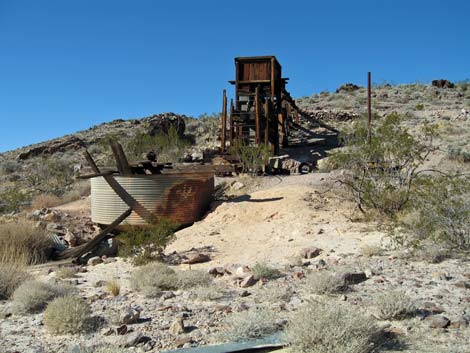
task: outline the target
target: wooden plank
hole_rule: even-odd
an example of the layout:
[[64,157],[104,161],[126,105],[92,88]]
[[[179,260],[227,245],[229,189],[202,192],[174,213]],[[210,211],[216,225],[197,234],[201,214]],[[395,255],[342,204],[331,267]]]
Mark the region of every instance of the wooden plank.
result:
[[110,144],[116,161],[117,167],[119,171],[122,175],[133,175],[132,170],[129,164],[121,144],[116,141],[111,141]]
[[221,118],[222,122],[221,141],[221,145],[222,151],[225,151],[226,147],[226,137],[227,117],[227,100],[226,91],[224,88],[223,93],[223,97],[222,114]]
[[255,119],[256,129],[255,133],[256,139],[256,144],[259,145],[260,143],[260,106],[259,108],[260,102],[260,90],[259,86],[256,87],[255,100]]

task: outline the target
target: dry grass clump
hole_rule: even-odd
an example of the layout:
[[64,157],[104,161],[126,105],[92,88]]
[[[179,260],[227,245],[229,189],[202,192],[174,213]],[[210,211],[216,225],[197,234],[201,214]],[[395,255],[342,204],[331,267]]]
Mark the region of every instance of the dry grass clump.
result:
[[46,307],[47,303],[55,298],[70,295],[73,291],[72,287],[59,284],[46,283],[34,280],[30,280],[23,283],[15,290],[12,296],[13,304],[15,311],[22,313],[34,313],[42,311]]
[[369,244],[362,246],[361,251],[362,255],[368,257],[379,256],[382,254],[383,250],[379,245],[367,245]]
[[438,244],[427,243],[422,245],[422,247],[417,249],[414,254],[417,258],[428,263],[439,263],[450,257],[449,256],[449,250],[443,246]]
[[106,282],[106,287],[109,292],[114,296],[116,296],[120,294],[120,289],[121,287],[119,281],[116,280],[116,279],[112,279]]
[[44,323],[48,330],[56,334],[76,334],[88,331],[91,327],[91,306],[78,296],[74,295],[65,296],[57,298],[48,304],[44,314]]
[[63,204],[64,202],[62,199],[55,195],[51,194],[40,194],[36,196],[32,199],[31,207],[34,209],[50,208],[53,207]]
[[52,247],[52,241],[43,229],[35,227],[33,222],[23,219],[19,219],[15,222],[0,224],[0,263],[8,263],[12,262],[16,263],[33,264],[43,262],[47,257],[48,253]]
[[0,300],[8,299],[13,293],[29,276],[25,269],[25,265],[21,263],[9,262],[0,263]]
[[353,309],[339,304],[335,302],[321,303],[310,301],[300,310],[296,314],[289,323],[286,330],[286,334],[287,340],[291,346],[293,352],[300,353],[323,353],[327,352],[356,353],[364,353],[371,352],[375,348],[374,344],[380,336],[380,331],[374,321]]
[[335,273],[328,271],[321,271],[319,272],[315,272],[307,276],[305,283],[305,290],[311,293],[323,295],[324,294],[335,294],[344,292],[348,290],[348,286],[344,283],[344,279],[339,275]]
[[375,303],[376,308],[377,312],[377,317],[383,320],[400,320],[410,316],[414,314],[416,310],[416,306],[414,301],[407,295],[403,292],[399,291],[393,291],[384,293],[376,298]]
[[230,341],[239,341],[258,338],[274,333],[280,330],[280,326],[278,323],[278,317],[271,310],[258,308],[250,310],[231,314],[224,320],[225,328],[221,335],[222,339]]
[[71,278],[75,277],[78,272],[78,269],[75,267],[61,267],[55,272],[56,274],[56,278],[62,279]]
[[267,284],[260,292],[261,297],[263,301],[270,303],[286,303],[290,301],[294,294],[293,290],[289,287],[284,285],[280,285],[276,284],[272,285]]
[[202,286],[194,288],[192,292],[196,298],[202,301],[213,301],[221,299],[225,297],[226,297],[226,292],[221,288],[215,285],[209,285],[207,286]]
[[121,348],[114,345],[106,344],[107,345],[102,345],[91,347],[80,347],[80,348],[79,352],[84,353],[122,353],[131,352],[127,349]]
[[205,271],[199,270],[188,270],[184,271],[177,272],[177,287],[183,289],[192,288],[200,286],[206,286],[210,285],[213,281],[212,276]]
[[136,269],[130,279],[131,285],[133,289],[142,292],[145,296],[152,297],[158,296],[161,291],[177,289],[178,283],[178,278],[176,272],[164,264],[155,262],[143,266]]
[[268,265],[264,263],[256,263],[251,269],[252,273],[254,274],[256,278],[273,279],[278,278],[282,276],[282,274],[279,270]]

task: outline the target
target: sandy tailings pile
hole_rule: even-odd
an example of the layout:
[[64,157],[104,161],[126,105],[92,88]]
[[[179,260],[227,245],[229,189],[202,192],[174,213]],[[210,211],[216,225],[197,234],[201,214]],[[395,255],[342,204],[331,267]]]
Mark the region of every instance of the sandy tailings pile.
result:
[[302,185],[280,186],[246,195],[227,202],[220,203],[201,221],[188,228],[179,231],[175,240],[167,249],[167,253],[174,251],[185,251],[195,248],[212,247],[214,251],[210,255],[213,261],[198,266],[209,266],[231,264],[252,265],[258,261],[276,264],[291,263],[300,253],[303,248],[315,246],[324,250],[321,256],[324,257],[357,252],[364,244],[379,244],[383,234],[368,229],[374,229],[370,224],[354,223],[348,219],[353,205],[342,200],[327,197],[311,187]]

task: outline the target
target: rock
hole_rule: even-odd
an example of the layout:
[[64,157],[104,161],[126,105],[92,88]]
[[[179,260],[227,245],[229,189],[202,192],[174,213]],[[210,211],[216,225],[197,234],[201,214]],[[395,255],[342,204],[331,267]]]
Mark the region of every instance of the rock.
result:
[[101,258],[97,256],[96,256],[89,258],[87,262],[88,265],[90,266],[94,266],[99,264],[103,262]]
[[439,79],[437,80],[433,80],[432,82],[432,86],[440,88],[454,88],[455,86],[451,81],[443,79]]
[[235,271],[235,275],[241,278],[244,278],[246,275],[250,273],[250,270],[248,266],[238,266]]
[[429,327],[434,328],[445,328],[449,326],[450,325],[450,321],[447,317],[440,315],[434,315],[427,317],[426,320],[429,324]]
[[103,263],[105,264],[114,263],[112,262],[117,262],[117,259],[115,258],[109,257],[107,257],[103,259]]
[[138,310],[135,308],[127,308],[125,312],[121,314],[120,321],[121,324],[126,325],[135,323],[139,320],[140,316],[140,310]]
[[207,262],[211,260],[209,256],[204,254],[199,253],[195,254],[188,255],[186,260],[182,262],[185,264],[191,264],[202,263]]
[[123,335],[123,340],[121,344],[119,344],[125,348],[135,347],[136,346],[140,343],[146,340],[146,338],[142,333],[138,332],[133,332],[129,334],[124,336]]
[[126,324],[122,325],[116,328],[116,333],[119,335],[124,335],[128,332],[128,328]]
[[459,316],[451,320],[450,328],[451,327],[457,329],[462,328],[468,326],[468,323],[464,316]]
[[302,249],[301,254],[301,256],[305,259],[311,259],[317,257],[322,251],[323,250],[315,247],[309,247],[311,248],[306,248]]
[[185,329],[184,322],[182,317],[178,317],[180,318],[176,318],[172,323],[169,328],[169,332],[173,335],[176,336],[186,332],[185,331],[187,330]]
[[470,289],[470,281],[459,281],[454,284],[456,287],[466,289]]
[[180,337],[182,338],[177,338],[174,343],[178,349],[179,348],[180,348],[184,346],[184,345],[190,343],[188,344],[193,343],[193,341],[192,337]]
[[358,284],[367,280],[367,275],[363,272],[346,272],[341,275],[342,280],[343,280],[346,285],[351,285]]
[[243,279],[240,284],[240,287],[244,288],[252,286],[255,284],[256,284],[257,281],[254,275],[249,275]]
[[79,245],[80,243],[80,241],[78,237],[73,233],[71,231],[67,230],[65,235],[64,236],[64,240],[68,243],[69,247],[74,247]]
[[231,187],[234,190],[240,190],[245,187],[245,184],[244,184],[239,181],[237,181],[233,183]]
[[357,90],[361,88],[360,87],[352,83],[348,83],[341,85],[336,91],[336,93],[345,92],[352,92]]
[[433,272],[431,275],[433,279],[438,280],[442,280],[442,281],[450,279],[451,277],[448,276],[447,273],[440,271],[436,271],[438,272]]
[[208,272],[209,274],[215,277],[222,276],[225,274],[225,269],[222,267],[212,267],[214,268],[210,268]]
[[241,292],[240,291],[239,296],[243,298],[246,297],[250,296],[251,294],[251,293],[245,290]]

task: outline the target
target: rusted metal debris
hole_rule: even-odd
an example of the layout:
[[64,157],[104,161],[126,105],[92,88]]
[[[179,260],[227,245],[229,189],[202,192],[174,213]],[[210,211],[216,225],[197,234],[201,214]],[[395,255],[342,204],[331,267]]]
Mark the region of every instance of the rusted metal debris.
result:
[[68,249],[56,254],[55,259],[60,260],[68,258],[79,258],[94,249],[98,244],[112,236],[111,232],[124,223],[135,225],[145,225],[157,223],[161,219],[172,220],[179,225],[189,225],[201,217],[211,202],[214,188],[214,171],[229,170],[223,166],[218,167],[201,165],[180,167],[169,164],[158,164],[155,159],[141,162],[136,165],[129,164],[121,145],[117,142],[112,142],[111,146],[116,162],[117,170],[102,172],[97,166],[89,152],[85,151],[84,155],[93,172],[80,178],[92,179],[92,220],[107,227],[90,241],[80,246]]
[[229,82],[235,86],[235,101],[231,100],[229,117],[227,114],[227,101],[225,89],[223,95],[221,141],[221,149],[226,151],[227,130],[228,132],[228,140],[231,146],[238,143],[253,145],[270,144],[275,155],[279,154],[280,146],[287,147],[289,143],[289,131],[293,122],[297,123],[302,113],[285,87],[289,78],[283,78],[281,65],[274,56],[258,56],[254,57],[235,57],[235,80]]

